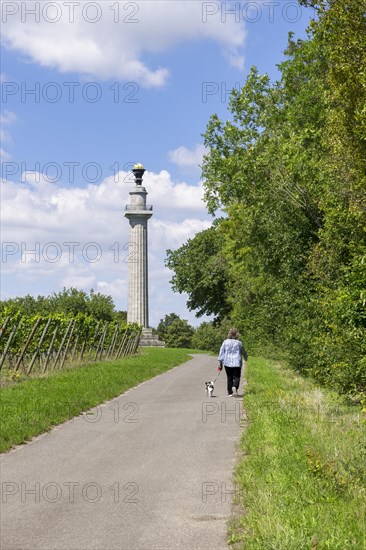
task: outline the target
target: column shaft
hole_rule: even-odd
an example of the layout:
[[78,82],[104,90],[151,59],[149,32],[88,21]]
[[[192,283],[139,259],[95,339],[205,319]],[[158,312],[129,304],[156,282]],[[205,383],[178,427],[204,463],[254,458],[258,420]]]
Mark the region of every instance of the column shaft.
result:
[[136,322],[140,324],[145,328],[149,327],[148,312],[148,269],[147,246],[147,219],[137,215],[130,218],[129,243],[128,266],[128,322]]

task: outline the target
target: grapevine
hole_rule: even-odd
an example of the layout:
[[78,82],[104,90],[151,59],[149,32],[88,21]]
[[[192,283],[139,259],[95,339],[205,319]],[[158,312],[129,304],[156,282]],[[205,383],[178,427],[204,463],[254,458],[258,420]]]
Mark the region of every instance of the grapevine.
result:
[[56,313],[47,316],[35,315],[24,315],[10,307],[3,310],[0,316],[0,368],[15,373],[19,370],[28,375],[33,372],[44,373],[51,370],[60,369],[69,364],[119,358],[136,352],[141,332],[141,326],[136,323],[123,323],[116,321],[106,321],[102,322],[89,315],[81,313],[73,317],[63,313]]

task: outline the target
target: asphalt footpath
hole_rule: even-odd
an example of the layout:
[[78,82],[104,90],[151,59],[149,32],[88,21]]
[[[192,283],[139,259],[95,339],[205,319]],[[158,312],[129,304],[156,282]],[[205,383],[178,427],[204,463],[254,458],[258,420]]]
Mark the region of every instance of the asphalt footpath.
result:
[[227,398],[226,393],[226,376],[224,370],[216,381],[213,398],[205,396],[205,382],[214,379],[217,374],[217,359],[206,355],[194,355],[191,360],[130,390],[118,397],[61,425],[0,457],[1,489],[1,550],[92,550],[172,550],[216,550],[227,549],[227,525],[237,493],[232,477],[243,412],[242,398]]

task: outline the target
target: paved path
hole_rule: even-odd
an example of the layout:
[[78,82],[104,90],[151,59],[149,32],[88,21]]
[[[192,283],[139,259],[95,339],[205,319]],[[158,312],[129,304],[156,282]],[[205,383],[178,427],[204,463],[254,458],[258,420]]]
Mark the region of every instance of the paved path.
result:
[[230,514],[233,494],[232,473],[235,462],[235,446],[239,436],[242,399],[226,398],[226,377],[224,371],[217,381],[214,399],[205,398],[204,382],[216,376],[217,360],[206,355],[196,355],[189,362],[132,389],[111,401],[58,427],[29,443],[1,456],[2,505],[1,518],[1,549],[62,550],[113,550],[172,550],[226,549],[226,523]]

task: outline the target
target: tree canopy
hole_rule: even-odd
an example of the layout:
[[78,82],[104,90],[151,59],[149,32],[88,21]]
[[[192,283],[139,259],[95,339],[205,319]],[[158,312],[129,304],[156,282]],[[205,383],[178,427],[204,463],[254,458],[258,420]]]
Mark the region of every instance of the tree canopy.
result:
[[189,296],[187,304],[190,310],[197,310],[197,316],[214,314],[218,319],[222,319],[229,311],[229,305],[226,300],[226,285],[228,281],[228,273],[226,261],[222,251],[222,239],[216,225],[197,234],[195,238],[189,241],[176,251],[168,250],[166,264],[174,273],[172,280],[173,289],[179,292],[187,292]]
[[159,323],[156,331],[160,340],[164,341],[166,347],[179,348],[190,348],[192,337],[194,333],[194,328],[188,324],[188,320],[182,320],[176,313],[172,313],[166,315]]
[[366,142],[366,49],[365,0],[313,1],[302,4],[310,4],[318,10],[318,18],[310,23],[307,40],[297,40],[290,34],[284,61],[279,66],[281,77],[275,84],[253,67],[240,91],[232,90],[228,119],[224,121],[212,114],[203,139],[208,152],[203,161],[203,177],[208,211],[215,215],[220,208],[226,216],[218,219],[210,229],[200,233],[176,251],[167,251],[167,264],[174,272],[173,289],[189,294],[188,306],[200,314],[213,312],[218,318],[228,316],[241,332],[250,351],[282,350],[295,368],[343,391],[366,392]]
[[13,298],[0,302],[0,310],[9,307],[15,311],[19,310],[23,313],[29,315],[48,315],[56,313],[62,313],[73,316],[83,313],[91,316],[98,320],[110,321],[115,320],[126,322],[128,314],[124,311],[116,311],[112,297],[95,292],[92,288],[89,294],[84,291],[72,287],[68,289],[64,288],[58,293],[55,292],[47,297],[39,295],[36,297],[29,295]]

